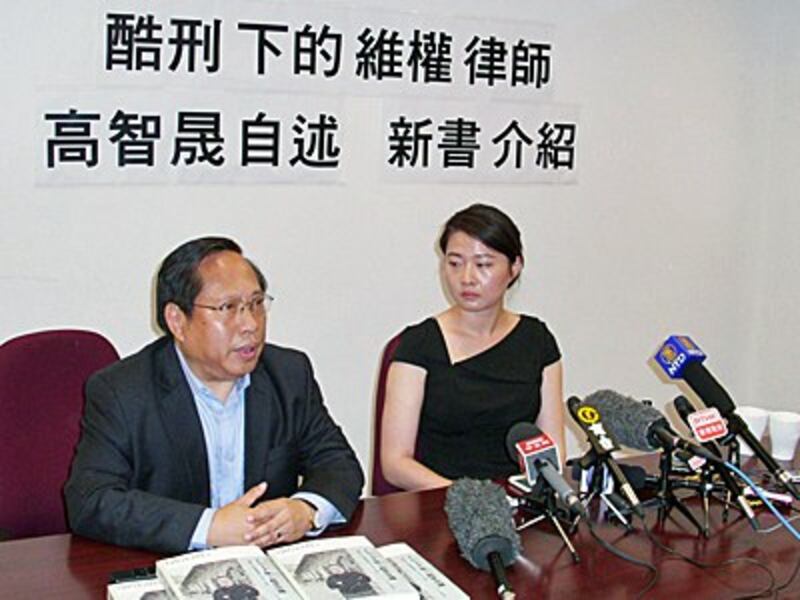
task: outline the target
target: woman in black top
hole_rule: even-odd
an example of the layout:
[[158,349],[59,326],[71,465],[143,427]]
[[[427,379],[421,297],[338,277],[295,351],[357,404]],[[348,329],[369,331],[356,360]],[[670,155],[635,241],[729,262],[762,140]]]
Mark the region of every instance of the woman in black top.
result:
[[405,329],[388,373],[381,448],[382,469],[387,480],[404,490],[446,486],[455,478],[466,476],[484,478],[505,476],[518,472],[518,466],[506,455],[505,436],[510,426],[520,421],[533,421],[554,439],[564,457],[564,428],[561,360],[556,340],[541,320],[504,309],[505,291],[517,280],[524,264],[519,231],[507,215],[492,206],[475,204],[450,217],[438,242],[443,254],[442,275],[453,304],[446,311]]

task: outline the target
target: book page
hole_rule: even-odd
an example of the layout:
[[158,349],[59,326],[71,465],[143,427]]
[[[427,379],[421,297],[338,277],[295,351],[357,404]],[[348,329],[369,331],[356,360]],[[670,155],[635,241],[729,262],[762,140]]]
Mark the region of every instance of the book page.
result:
[[162,583],[155,578],[128,581],[112,584],[107,587],[107,600],[169,600],[169,596]]
[[375,598],[405,600],[419,599],[419,595],[393,564],[382,557],[367,538],[360,536],[312,540],[271,550],[267,552],[293,581],[298,590],[308,598],[314,600],[370,599]]
[[469,596],[458,587],[440,571],[408,545],[404,543],[397,543],[381,547],[377,550],[388,560],[393,563],[412,585],[419,591],[421,600],[469,600]]
[[256,546],[236,546],[186,554],[158,561],[156,565],[158,575],[165,586],[179,600],[248,600],[256,598],[267,598],[279,600],[303,600],[279,568]]

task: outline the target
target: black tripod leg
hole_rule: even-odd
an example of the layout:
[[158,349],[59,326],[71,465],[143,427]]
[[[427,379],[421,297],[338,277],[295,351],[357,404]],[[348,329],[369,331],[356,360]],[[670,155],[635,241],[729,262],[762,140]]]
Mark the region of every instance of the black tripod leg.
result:
[[729,508],[733,500],[732,494],[730,490],[726,488],[724,496],[723,506],[722,519],[723,523],[727,523],[729,516]]
[[702,525],[700,523],[690,510],[681,502],[676,498],[673,492],[669,490],[666,496],[666,500],[669,506],[677,508],[697,529],[699,534],[705,535]]
[[580,558],[577,552],[574,547],[571,543],[566,533],[563,529],[558,519],[554,514],[550,513],[548,516],[559,533],[565,545],[569,551],[575,564],[580,563]]
[[624,527],[627,533],[632,532],[633,528],[631,522],[621,513],[610,499],[605,493],[600,495],[601,500],[616,517],[618,520]]

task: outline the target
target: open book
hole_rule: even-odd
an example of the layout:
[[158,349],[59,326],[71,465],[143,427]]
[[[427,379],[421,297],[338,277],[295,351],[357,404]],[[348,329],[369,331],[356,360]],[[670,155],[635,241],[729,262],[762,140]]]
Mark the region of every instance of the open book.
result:
[[[377,549],[363,535],[312,540],[272,549],[266,553],[254,546],[235,546],[186,554],[158,561],[156,565],[158,580],[170,597],[179,600],[248,600],[256,598],[287,600],[324,600],[361,599],[411,600],[420,598],[424,600],[468,600],[467,596],[439,571],[406,544],[395,544]],[[109,598],[124,600],[149,600],[151,596],[114,596],[109,585]]]
[[107,589],[107,600],[170,600],[169,596],[162,583],[157,579],[142,579],[110,584]]
[[378,548],[378,551],[398,569],[419,593],[421,600],[469,600],[469,596],[459,588],[434,566],[405,543],[395,543]]

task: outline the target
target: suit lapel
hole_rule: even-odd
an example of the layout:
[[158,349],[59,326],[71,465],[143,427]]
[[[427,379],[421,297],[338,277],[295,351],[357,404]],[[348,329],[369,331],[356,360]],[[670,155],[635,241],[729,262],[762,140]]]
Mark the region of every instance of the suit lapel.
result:
[[192,394],[181,368],[173,343],[169,342],[162,347],[160,354],[156,359],[160,389],[163,394],[158,401],[169,443],[173,450],[173,455],[183,462],[192,498],[201,499],[205,506],[210,506],[210,490],[207,452],[201,424]]
[[245,491],[263,480],[266,469],[267,452],[270,442],[270,423],[273,416],[274,396],[275,390],[263,366],[259,362],[259,366],[251,373],[251,382],[246,391],[245,412]]

